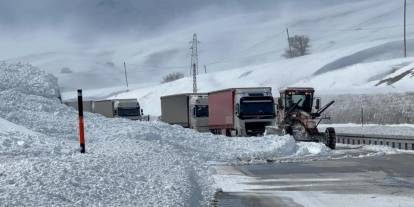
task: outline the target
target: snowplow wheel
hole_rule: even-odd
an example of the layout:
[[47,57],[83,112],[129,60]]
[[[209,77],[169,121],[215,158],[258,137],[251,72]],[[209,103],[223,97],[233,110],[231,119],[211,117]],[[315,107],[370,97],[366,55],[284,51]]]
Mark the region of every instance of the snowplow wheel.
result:
[[309,138],[309,134],[307,130],[303,124],[298,122],[297,122],[291,127],[292,131],[292,135],[295,139],[302,140],[308,140]]
[[335,129],[333,128],[327,128],[325,132],[326,134],[327,141],[326,146],[327,146],[331,149],[335,149],[336,147],[336,136]]
[[291,126],[287,126],[285,127],[284,127],[282,131],[282,135],[293,135],[293,131]]

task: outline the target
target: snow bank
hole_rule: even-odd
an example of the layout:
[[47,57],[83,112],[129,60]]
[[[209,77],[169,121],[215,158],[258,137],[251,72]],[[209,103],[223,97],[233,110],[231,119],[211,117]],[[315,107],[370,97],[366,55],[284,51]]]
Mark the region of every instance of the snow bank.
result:
[[19,63],[15,64],[8,64],[5,62],[0,62],[0,90],[2,91],[12,89],[28,94],[29,94],[47,97],[59,97],[59,88],[57,83],[57,79],[52,75],[46,73],[37,68],[32,66],[28,64],[23,64]]
[[334,127],[337,133],[347,133],[362,134],[385,135],[395,135],[410,136],[414,136],[414,125],[410,124],[383,125],[377,124],[366,124],[362,127],[361,124],[353,124],[349,123],[351,124],[322,124],[319,126],[320,130],[324,130],[328,127]]
[[0,66],[3,80],[0,90],[0,123],[4,123],[0,130],[0,201],[1,205],[10,206],[146,206],[206,206],[213,192],[213,181],[209,170],[211,162],[234,163],[241,159],[265,159],[269,157],[285,156],[322,155],[329,153],[329,149],[319,144],[308,145],[295,143],[292,137],[267,136],[262,138],[229,138],[208,134],[201,134],[188,129],[156,122],[140,122],[121,119],[109,119],[95,114],[85,113],[87,155],[78,154],[77,112],[73,109],[62,105],[56,97],[57,88],[56,79],[29,65],[9,65],[3,62]]

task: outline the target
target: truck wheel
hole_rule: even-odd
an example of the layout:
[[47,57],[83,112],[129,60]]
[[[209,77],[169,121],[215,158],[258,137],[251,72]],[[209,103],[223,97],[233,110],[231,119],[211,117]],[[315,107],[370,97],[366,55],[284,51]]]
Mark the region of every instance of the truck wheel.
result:
[[325,132],[326,134],[327,141],[326,146],[327,146],[331,149],[335,149],[336,147],[336,136],[335,129],[333,128],[327,128]]
[[282,131],[282,135],[293,135],[293,131],[291,126],[287,126],[285,127],[284,127]]
[[225,136],[230,137],[232,137],[231,132],[231,130],[230,129],[226,129],[226,131]]

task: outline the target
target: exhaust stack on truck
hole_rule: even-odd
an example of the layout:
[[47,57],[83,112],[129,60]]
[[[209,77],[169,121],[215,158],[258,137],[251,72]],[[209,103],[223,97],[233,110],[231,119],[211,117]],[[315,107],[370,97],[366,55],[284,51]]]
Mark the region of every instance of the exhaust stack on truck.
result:
[[275,114],[274,101],[270,87],[260,87],[256,88],[232,88],[208,93],[208,97],[209,113],[208,124],[211,132],[228,136],[256,136],[264,134],[266,126],[271,126],[275,124]]
[[205,132],[208,131],[208,98],[207,94],[186,93],[188,94],[178,94],[166,96],[161,97],[161,121],[171,124],[179,125],[186,128],[191,128],[201,132]]

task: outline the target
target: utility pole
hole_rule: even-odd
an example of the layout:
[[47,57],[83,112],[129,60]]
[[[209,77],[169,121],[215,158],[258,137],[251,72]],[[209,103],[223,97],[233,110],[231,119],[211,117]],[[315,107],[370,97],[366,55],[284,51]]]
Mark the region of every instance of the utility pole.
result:
[[204,67],[205,73],[207,73],[207,66],[205,64]]
[[127,73],[126,62],[124,62],[124,69],[125,79],[126,83],[127,91],[129,91],[129,86],[128,82]]
[[404,57],[407,57],[407,47],[406,32],[406,14],[407,6],[407,2],[408,1],[404,0]]
[[190,74],[194,75],[193,76],[193,92],[196,93],[197,93],[197,77],[196,77],[198,74],[198,45],[199,41],[197,39],[197,34],[193,34],[193,41],[192,39],[190,50],[191,48],[191,65]]
[[361,107],[361,123],[362,129],[364,126],[364,109],[362,105]]
[[291,58],[293,56],[292,51],[291,42],[290,37],[289,30],[290,29],[286,28],[287,38],[289,47],[289,51]]
[[196,64],[193,64],[193,93],[197,93],[197,75],[196,75],[197,73],[196,68]]

